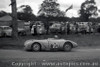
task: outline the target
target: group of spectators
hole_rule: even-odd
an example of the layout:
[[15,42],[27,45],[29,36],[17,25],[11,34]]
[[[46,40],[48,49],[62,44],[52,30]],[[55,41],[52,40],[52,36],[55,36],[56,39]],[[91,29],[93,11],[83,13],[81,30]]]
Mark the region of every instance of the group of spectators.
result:
[[100,24],[95,22],[96,23],[90,22],[76,22],[72,23],[67,23],[67,34],[74,34],[72,33],[79,34],[77,33],[85,34],[98,33],[100,33]]
[[[57,23],[54,23],[51,25],[51,27],[49,26],[49,30],[51,31],[49,33],[51,33],[52,32],[52,29],[54,33],[59,33],[58,31],[60,30],[60,33],[63,33],[63,34],[66,33],[66,34],[78,34],[78,33],[81,33],[81,34],[91,34],[91,33],[100,32],[100,25],[99,24],[95,24],[91,22],[66,22],[66,23],[65,22],[59,23],[58,24]],[[34,29],[34,32],[36,32],[36,29]],[[55,24],[55,25],[53,25],[53,24]],[[60,26],[59,24],[61,24]],[[55,27],[53,27],[53,26],[55,26]],[[53,29],[53,28],[55,28]],[[57,25],[56,24],[57,24]],[[53,25],[53,26],[52,26]],[[58,26],[57,25],[58,25]],[[52,28],[51,27],[52,27]],[[58,28],[59,27],[59,28]],[[50,30],[51,29],[51,30]]]

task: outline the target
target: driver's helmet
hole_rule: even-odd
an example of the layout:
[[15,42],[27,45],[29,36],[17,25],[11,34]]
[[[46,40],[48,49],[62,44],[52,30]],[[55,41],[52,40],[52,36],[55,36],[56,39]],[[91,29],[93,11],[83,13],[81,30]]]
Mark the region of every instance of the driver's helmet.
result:
[[59,38],[58,35],[55,35],[54,38],[57,39]]

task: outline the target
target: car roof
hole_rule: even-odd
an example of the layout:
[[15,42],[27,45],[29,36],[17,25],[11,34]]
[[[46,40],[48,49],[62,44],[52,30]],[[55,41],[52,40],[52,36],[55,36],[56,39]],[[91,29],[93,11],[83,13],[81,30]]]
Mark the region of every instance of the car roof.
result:
[[0,26],[0,27],[4,28],[5,27],[10,27],[8,26]]
[[1,29],[8,28],[12,28],[9,26],[0,26]]

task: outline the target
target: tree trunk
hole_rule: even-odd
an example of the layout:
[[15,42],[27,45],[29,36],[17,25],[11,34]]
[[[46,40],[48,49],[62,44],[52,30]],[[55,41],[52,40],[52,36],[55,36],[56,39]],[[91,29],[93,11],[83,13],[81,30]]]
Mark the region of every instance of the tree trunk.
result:
[[48,36],[49,32],[49,21],[47,19],[46,24],[47,27],[45,28],[47,29],[46,33]]
[[17,16],[17,11],[16,4],[16,0],[11,0],[12,12],[12,36],[14,39],[18,39],[18,29]]

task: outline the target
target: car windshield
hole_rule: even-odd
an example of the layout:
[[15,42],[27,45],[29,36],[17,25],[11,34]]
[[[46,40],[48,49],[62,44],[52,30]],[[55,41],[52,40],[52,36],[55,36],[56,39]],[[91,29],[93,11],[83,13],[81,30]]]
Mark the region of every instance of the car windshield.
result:
[[56,24],[52,27],[54,27],[58,28],[62,26],[60,24]]

